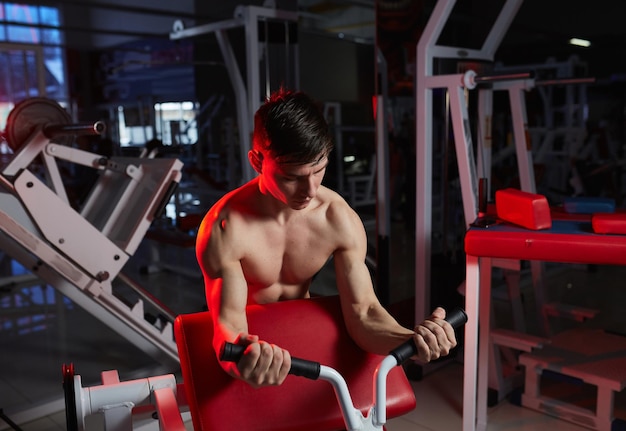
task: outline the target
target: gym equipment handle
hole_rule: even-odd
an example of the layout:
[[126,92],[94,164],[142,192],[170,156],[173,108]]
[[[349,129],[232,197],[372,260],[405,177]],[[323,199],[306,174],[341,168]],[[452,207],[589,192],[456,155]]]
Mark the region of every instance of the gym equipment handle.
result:
[[[308,378],[314,380],[319,378],[321,366],[319,362],[312,361],[294,357],[291,357],[292,362],[289,374]],[[222,347],[220,354],[220,360],[230,362],[238,362],[247,347],[227,342]],[[417,351],[414,341],[410,339],[389,353],[397,360],[398,365],[399,365],[414,355]],[[446,315],[446,319],[456,330],[467,322],[467,315],[463,309],[457,308]]]
[[43,128],[43,132],[46,137],[50,139],[56,137],[70,134],[81,135],[100,135],[104,133],[106,129],[105,123],[101,121],[96,121],[95,123],[79,124],[68,124],[48,125]]
[[[320,374],[321,366],[319,362],[311,361],[294,357],[291,357],[291,366],[289,374],[308,378],[314,380],[318,379]],[[221,347],[220,358],[222,361],[233,362],[238,362],[245,350],[245,346],[235,344],[227,342]]]
[[[417,353],[417,348],[413,339],[411,338],[390,352],[389,354],[395,358],[399,366],[401,364]],[[455,329],[457,329],[464,325],[467,321],[467,315],[464,310],[460,308],[456,308],[448,313],[445,320]]]

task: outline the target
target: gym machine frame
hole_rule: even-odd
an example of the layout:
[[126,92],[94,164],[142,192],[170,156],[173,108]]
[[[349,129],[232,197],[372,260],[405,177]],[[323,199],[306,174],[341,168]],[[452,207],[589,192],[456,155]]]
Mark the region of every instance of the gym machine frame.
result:
[[[70,146],[72,135],[97,135],[104,132],[104,123],[71,124],[69,115],[54,101],[44,98],[31,98],[18,103],[8,116],[5,138],[15,154],[0,174],[0,248],[39,279],[50,285],[156,360],[165,364],[177,364],[178,357],[171,327],[175,314],[121,270],[137,249],[152,221],[159,217],[180,179],[182,164],[178,159],[150,159],[123,157],[107,157]],[[98,179],[80,209],[74,209],[69,200],[57,161],[87,166],[98,171]],[[139,295],[140,299],[130,305],[113,294],[113,282],[117,277]],[[145,319],[144,303],[164,318],[154,325]]]
[[[433,75],[433,58],[473,59],[493,61],[494,54],[513,18],[521,5],[522,0],[508,0],[504,5],[481,49],[476,50],[436,45],[437,41],[456,1],[452,0],[439,0],[417,46],[417,95],[416,99],[417,189],[416,204],[418,209],[416,220],[416,322],[425,318],[430,301],[430,291],[431,211],[432,199],[430,184],[432,173],[432,88],[445,88],[450,99],[450,107],[462,192],[463,206],[467,228],[481,212],[481,203],[478,199],[478,172],[486,179],[490,178],[491,160],[491,134],[492,92],[499,90],[508,91],[513,126],[513,132],[521,189],[536,194],[536,188],[524,93],[534,87],[590,82],[594,79],[537,81],[527,73],[513,73],[481,77],[471,70],[463,74],[443,75]],[[477,410],[481,422],[486,416],[487,401],[485,388],[479,392],[477,401],[475,390],[477,382],[472,373],[466,372],[464,380],[464,398],[463,431],[475,430]],[[477,133],[479,158],[476,165],[474,161],[472,138],[464,94],[465,90],[471,90],[479,86],[478,103],[479,129]],[[466,329],[466,344],[478,343],[473,328],[477,323],[472,318],[478,316],[478,305],[473,294],[466,297],[466,307],[471,319]],[[537,308],[543,305],[542,271],[541,261],[531,261],[534,288],[538,296]],[[490,370],[490,384],[504,394],[507,390],[501,376],[493,376],[500,370]],[[478,359],[472,352],[465,351],[465,370],[476,368]],[[514,348],[519,348],[523,341],[501,337]],[[517,262],[499,259],[499,265],[509,269]],[[479,355],[486,358],[487,352],[479,351]],[[481,83],[489,83],[488,87],[480,87]]]
[[[206,380],[208,376],[192,368],[197,367],[209,368],[211,375],[222,372],[220,366],[210,358],[197,357],[199,350],[187,351],[184,346],[201,340],[193,336],[211,334],[211,327],[201,331],[181,332],[182,321],[177,333],[182,350],[180,363],[185,364],[188,376],[195,377],[186,391],[182,384],[177,385],[173,375],[164,375],[124,382],[120,382],[114,370],[102,374],[103,385],[82,388],[80,375],[75,375],[72,365],[64,367],[64,390],[66,397],[68,431],[81,431],[87,428],[86,419],[96,415],[103,416],[105,431],[129,431],[148,424],[163,430],[184,430],[183,415],[189,406],[196,406],[194,425],[200,428],[236,428],[230,416],[238,409],[230,403],[251,403],[251,398],[259,402],[258,391],[263,389],[253,389],[249,392],[235,386],[246,384],[226,375],[215,377],[213,382]],[[338,406],[338,415],[346,429],[351,431],[382,430],[388,416],[388,407],[395,413],[416,407],[412,389],[402,371],[396,370],[395,376],[389,374],[417,352],[413,339],[404,342],[386,356],[370,355],[356,347],[349,338],[334,338],[345,329],[328,329],[328,323],[343,325],[340,312],[329,317],[321,315],[335,308],[323,308],[321,314],[313,309],[315,300],[300,300],[278,306],[283,308],[304,305],[299,311],[317,317],[325,330],[321,345],[337,351],[341,358],[337,369],[319,362],[293,357],[289,373],[313,380],[324,380],[331,384]],[[254,425],[253,429],[271,429],[266,412],[245,409],[242,404],[241,414],[249,415],[247,425]],[[221,361],[238,361],[246,348],[240,345],[224,343],[219,356]],[[460,328],[468,319],[462,308],[449,311],[446,320],[455,328]],[[269,393],[277,391],[293,391],[295,387],[287,383],[282,387],[264,389]],[[212,383],[218,387],[211,395],[196,388]],[[309,425],[327,429],[336,429],[332,423],[313,423]],[[326,304],[338,304],[338,297],[318,299]],[[277,397],[282,406],[292,411],[294,405],[284,406],[290,399]],[[267,308],[264,314],[269,321],[275,322],[274,313]],[[270,419],[277,422],[276,430],[286,427],[280,417]],[[354,392],[355,388],[372,389],[371,395]],[[314,399],[319,402],[320,393],[308,387],[309,392],[315,393]],[[192,366],[183,357],[195,354]],[[283,313],[280,319],[281,323],[291,318],[288,313]],[[387,385],[388,379],[392,384],[406,387],[402,390]],[[227,382],[235,388],[223,386],[222,376]],[[217,411],[219,417],[204,417]],[[354,371],[365,373],[355,378]],[[195,395],[200,398],[194,400],[185,398]],[[307,419],[307,412],[301,412],[302,417]],[[237,421],[236,427],[246,426]],[[407,390],[411,397],[404,398]],[[201,321],[210,325],[210,321]],[[294,420],[290,417],[283,420]]]
[[[461,74],[435,75],[433,65],[435,58],[472,59],[492,62],[496,51],[521,5],[522,0],[506,0],[480,50],[438,45],[437,42],[457,0],[439,0],[436,5],[417,45],[416,58],[416,222],[415,322],[419,322],[426,318],[430,307],[430,278],[432,235],[432,189],[433,107],[432,91],[437,88],[445,89],[450,101],[450,109],[461,187],[464,215],[467,228],[479,214],[477,166],[475,162],[471,129],[464,91],[473,89],[479,84],[528,78],[528,75],[517,74],[488,77],[479,77],[471,70]],[[477,382],[474,373],[464,373],[463,418],[463,431],[473,430],[476,423],[476,409],[475,390]],[[531,166],[529,150],[520,151],[521,144],[525,142],[525,132],[518,136],[519,130],[515,128],[521,178],[526,178],[524,187],[535,187],[526,180],[530,178],[528,168],[522,174],[522,167]],[[475,325],[478,314],[478,304],[471,295],[466,303],[470,326]],[[464,364],[467,369],[477,367],[478,356],[470,350],[465,350]],[[466,344],[478,343],[474,332],[466,330]],[[483,112],[490,107],[490,99],[483,98],[479,104]],[[485,128],[486,135],[482,136],[479,147],[488,144],[489,129]],[[486,408],[486,403],[479,403],[478,408]]]
[[[179,20],[175,22],[170,36],[170,40],[178,40],[190,37],[196,37],[203,34],[214,33],[224,60],[234,90],[239,134],[239,154],[242,171],[242,182],[246,182],[254,178],[254,172],[248,161],[247,153],[251,146],[251,140],[254,114],[263,101],[261,93],[261,60],[265,59],[265,97],[271,93],[270,83],[269,45],[267,28],[268,22],[283,22],[285,26],[285,41],[286,45],[285,54],[287,65],[286,75],[281,77],[284,85],[299,88],[299,74],[297,45],[292,54],[290,47],[293,43],[289,39],[289,23],[297,23],[298,17],[297,13],[271,8],[252,6],[236,6],[233,19],[207,24],[185,29],[183,22]],[[246,59],[246,71],[245,80],[241,72],[233,49],[228,37],[228,30],[243,27],[245,31]],[[264,45],[259,42],[259,25],[265,25],[266,40]],[[234,149],[230,148],[231,155]]]

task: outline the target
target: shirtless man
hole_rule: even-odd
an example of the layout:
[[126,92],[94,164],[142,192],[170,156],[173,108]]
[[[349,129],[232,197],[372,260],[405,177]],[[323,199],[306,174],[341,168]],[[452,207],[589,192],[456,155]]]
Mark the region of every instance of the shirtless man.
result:
[[418,348],[417,358],[425,362],[447,355],[456,344],[454,330],[445,320],[445,311],[438,307],[426,321],[411,330],[402,326],[385,310],[376,297],[369,272],[365,263],[367,240],[361,219],[340,195],[321,184],[333,145],[326,122],[316,104],[305,93],[280,90],[270,96],[255,114],[253,148],[248,155],[257,177],[226,195],[209,210],[200,227],[196,247],[197,258],[204,275],[207,303],[213,315],[215,329],[213,343],[216,353],[226,341],[247,346],[242,358],[237,364],[222,362],[222,367],[230,374],[256,387],[281,384],[287,376],[291,362],[289,352],[248,332],[246,305],[308,297],[312,277],[333,257],[338,293],[347,330],[356,343],[366,351],[384,355],[412,336]]

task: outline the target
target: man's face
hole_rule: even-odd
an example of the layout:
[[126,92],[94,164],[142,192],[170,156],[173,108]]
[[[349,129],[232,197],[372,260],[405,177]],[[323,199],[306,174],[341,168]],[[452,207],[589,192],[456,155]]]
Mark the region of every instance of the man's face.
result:
[[318,189],[322,182],[328,163],[328,157],[324,155],[319,157],[316,161],[304,164],[284,162],[278,161],[272,157],[266,156],[263,160],[262,178],[265,186],[272,196],[292,209],[303,209],[307,207],[311,201],[316,195]]

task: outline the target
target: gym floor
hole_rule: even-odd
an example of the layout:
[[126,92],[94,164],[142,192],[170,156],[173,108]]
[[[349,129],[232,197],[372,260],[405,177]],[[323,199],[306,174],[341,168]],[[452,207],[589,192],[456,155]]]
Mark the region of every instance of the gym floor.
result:
[[[0,410],[24,431],[53,431],[65,429],[61,365],[72,363],[84,386],[100,384],[100,371],[118,369],[121,381],[173,372],[177,372],[158,363],[49,286],[27,284],[0,287],[1,326],[0,349]],[[386,426],[389,431],[461,430],[462,417],[462,390],[463,368],[459,358],[446,361],[412,382],[417,398],[417,409],[403,417],[390,420]],[[626,269],[614,267],[598,267],[564,266],[552,269],[546,285],[550,286],[550,296],[572,304],[598,308],[600,312],[594,323],[623,331],[624,319],[620,307],[626,300],[626,293],[621,285]],[[184,273],[163,270],[143,271],[150,263],[151,248],[156,244],[146,238],[124,270],[177,313],[188,313],[202,310],[205,304],[202,282],[195,266],[195,257],[192,249],[165,247],[161,250],[161,260],[185,269]],[[412,317],[414,274],[414,242],[410,233],[400,220],[393,223],[391,240],[392,266],[390,309],[400,321],[411,323]],[[522,407],[505,400],[489,409],[489,431],[550,429],[571,431],[583,429],[574,425]],[[433,257],[433,282],[438,288],[432,299],[449,307],[464,300],[457,287],[463,278],[464,264],[462,258],[454,258]],[[326,267],[316,279],[312,290],[319,294],[333,294],[333,272]],[[495,298],[496,314],[507,325],[507,302]],[[3,261],[3,274],[20,273],[20,267],[5,257]],[[532,293],[525,287],[525,300],[532,301]],[[11,428],[0,418],[0,430]],[[494,299],[499,289],[497,280],[494,284]]]

